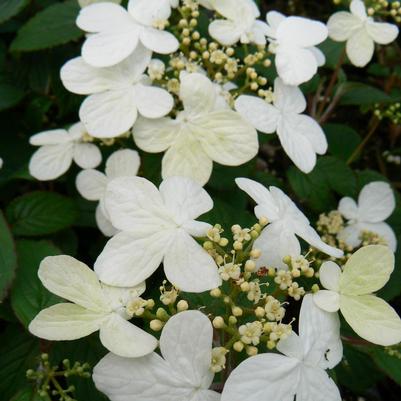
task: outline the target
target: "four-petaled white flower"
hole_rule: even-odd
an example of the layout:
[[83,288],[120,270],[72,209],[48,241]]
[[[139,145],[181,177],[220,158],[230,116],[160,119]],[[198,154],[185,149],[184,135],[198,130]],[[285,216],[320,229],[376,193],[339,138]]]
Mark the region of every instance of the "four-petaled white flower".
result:
[[98,227],[105,236],[114,236],[118,231],[113,227],[111,223],[104,205],[104,196],[109,182],[115,178],[122,177],[136,176],[140,165],[140,158],[135,150],[125,149],[114,152],[106,161],[105,174],[93,169],[84,170],[79,173],[76,179],[76,186],[80,194],[86,199],[92,201],[99,201],[95,215]]
[[143,74],[148,66],[151,59],[151,52],[139,44],[135,51],[122,62],[114,66],[105,68],[95,68],[86,63],[82,57],[75,58],[67,62],[61,70],[61,78],[64,85],[71,92],[83,95],[89,95],[82,104],[79,113],[81,119],[91,136],[101,138],[116,137],[128,131],[136,121],[138,113],[148,118],[161,118],[170,112],[174,103],[172,96],[165,89],[151,86],[149,77]]
[[265,33],[270,43],[269,49],[275,54],[275,63],[278,74],[283,81],[288,85],[299,85],[310,80],[316,74],[318,67],[325,63],[325,58],[322,52],[318,49],[315,46],[325,41],[328,35],[328,29],[323,23],[302,17],[292,16],[287,17],[277,12],[273,11],[266,14],[268,26]]
[[292,332],[289,337],[279,342],[277,348],[283,355],[271,353],[257,355],[242,362],[230,375],[225,385],[222,396],[222,401],[245,401],[293,400],[295,395],[297,401],[341,401],[341,397],[338,389],[334,382],[324,370],[334,368],[341,360],[343,352],[340,337],[340,322],[336,314],[322,311],[315,306],[311,295],[306,295],[303,300],[299,320],[299,336]]
[[76,123],[67,130],[61,129],[46,131],[33,135],[30,139],[30,144],[36,146],[41,146],[33,155],[30,160],[29,167],[30,174],[37,179],[43,181],[56,179],[65,173],[70,167],[73,160],[80,167],[85,169],[97,167],[101,163],[102,157],[101,153],[97,146],[93,144],[84,142],[84,137],[88,132],[82,123]]
[[171,177],[163,181],[158,190],[150,181],[139,177],[125,177],[113,180],[108,186],[105,198],[105,205],[113,226],[120,230],[107,244],[95,263],[95,271],[103,282],[117,286],[136,285],[152,275],[163,261],[166,278],[181,290],[189,292],[201,292],[215,288],[221,285],[217,267],[212,257],[192,237],[204,237],[212,225],[194,220],[198,217],[213,208],[213,201],[204,189],[198,184],[186,178],[180,177]]
[[284,150],[298,168],[305,173],[311,172],[315,166],[316,162],[316,154],[324,154],[327,150],[328,145],[326,137],[323,131],[317,122],[312,118],[301,113],[305,111],[307,105],[305,98],[300,89],[294,86],[285,85],[281,79],[277,78],[274,85],[274,98],[273,105],[258,97],[243,95],[238,98],[235,103],[235,108],[242,116],[245,119],[259,131],[269,134],[276,132]]
[[171,13],[171,4],[169,0],[128,0],[128,11],[120,5],[109,3],[96,3],[83,8],[80,12],[76,22],[81,29],[90,33],[82,47],[82,56],[87,63],[95,67],[108,67],[119,63],[129,56],[140,43],[148,49],[163,54],[174,53],[178,48],[179,44],[175,36],[168,32],[163,30],[166,25]]
[[213,0],[210,3],[215,11],[227,19],[219,19],[212,22],[209,26],[209,35],[223,45],[228,46],[235,44],[239,41],[242,43],[253,43],[259,45],[266,45],[265,31],[267,27],[265,23],[256,19],[261,15],[253,0]]
[[257,218],[266,217],[270,223],[263,230],[261,234],[254,243],[254,248],[261,250],[261,256],[257,261],[258,266],[265,266],[279,268],[287,268],[282,259],[286,256],[296,257],[300,255],[301,249],[297,235],[317,249],[333,257],[341,257],[343,252],[324,243],[313,228],[304,214],[299,210],[295,204],[283,191],[276,187],[272,186],[268,189],[259,183],[246,178],[236,178],[237,185],[258,203],[255,209],[255,214]]
[[332,15],[327,24],[330,38],[336,41],[341,42],[346,41],[346,52],[348,57],[352,64],[358,67],[365,67],[372,59],[374,52],[374,44],[376,43],[384,45],[388,44],[395,40],[398,35],[398,26],[389,23],[375,22],[372,17],[368,17],[364,2],[360,0],[352,0],[350,7],[351,12],[340,11]]
[[340,310],[345,319],[348,323],[359,336],[373,343],[385,346],[398,344],[401,340],[401,320],[394,309],[382,299],[372,294],[379,290],[387,283],[394,268],[394,255],[388,247],[380,245],[372,245],[362,248],[354,253],[346,263],[343,270],[336,264],[330,261],[323,264],[320,269],[320,280],[325,290],[321,290],[314,294],[314,302],[322,309],[329,312],[335,312]]
[[342,240],[349,246],[355,248],[359,246],[362,241],[361,236],[364,231],[372,232],[377,234],[386,241],[388,246],[395,252],[397,247],[397,242],[395,234],[391,227],[385,221],[393,212],[395,208],[395,196],[389,184],[384,182],[373,182],[364,186],[359,195],[357,204],[352,198],[348,197],[341,199],[338,208],[339,212],[348,220],[347,226],[338,234],[338,238]]
[[184,110],[179,112],[176,119],[165,118],[154,120],[139,118],[133,129],[134,140],[141,149],[153,153],[167,150],[162,163],[162,174],[163,178],[171,176],[184,176],[192,178],[203,185],[208,181],[211,175],[214,161],[223,165],[234,166],[240,165],[250,160],[258,153],[258,139],[256,130],[237,113],[227,108],[226,103],[221,101],[221,96],[217,93],[215,85],[206,77],[198,73],[190,73],[181,75],[180,97],[184,106]]
[[100,340],[107,349],[116,354],[125,357],[140,357],[150,353],[157,347],[157,340],[152,336],[129,322],[130,317],[126,310],[127,303],[140,296],[145,290],[145,282],[133,288],[118,288],[106,286],[99,281],[95,273],[88,266],[69,256],[62,255],[47,257],[40,264],[38,275],[44,286],[53,293],[71,302],[57,304],[43,310],[32,320],[29,326],[29,331],[38,337],[53,341],[74,340],[87,336],[94,332],[100,330]]
[[169,319],[162,332],[160,340],[160,348],[162,357],[155,353],[139,358],[132,359],[122,358],[109,353],[94,367],[93,378],[97,388],[108,396],[113,401],[220,401],[220,394],[209,389],[213,381],[214,374],[211,369],[213,334],[213,328],[208,318],[199,311],[186,311],[178,314]]

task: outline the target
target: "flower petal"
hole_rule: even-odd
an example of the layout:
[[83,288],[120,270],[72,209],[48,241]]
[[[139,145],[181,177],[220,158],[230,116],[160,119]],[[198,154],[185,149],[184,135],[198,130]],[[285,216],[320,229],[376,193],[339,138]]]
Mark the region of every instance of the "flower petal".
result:
[[128,11],[133,18],[137,21],[144,25],[152,26],[155,21],[168,20],[171,14],[171,8],[169,0],[136,0],[134,1],[129,1],[128,6]]
[[277,350],[283,354],[288,357],[297,359],[302,360],[304,356],[304,352],[302,344],[300,338],[296,333],[292,331],[289,336],[281,340],[277,344]]
[[161,88],[149,86],[144,85],[140,83],[134,86],[135,95],[135,99],[136,105],[138,110],[141,115],[147,118],[153,119],[160,118],[168,114],[172,109],[174,105],[174,101],[172,96],[165,90]]
[[367,18],[367,14],[365,5],[363,1],[361,0],[352,0],[350,5],[350,9],[353,15],[354,15],[363,20]]
[[321,290],[319,291],[313,295],[313,299],[316,305],[323,310],[327,312],[332,312],[330,313],[337,312],[340,308],[340,296],[337,292],[328,290]]
[[362,24],[361,20],[353,14],[344,11],[340,11],[332,15],[329,19],[327,25],[329,32],[329,37],[333,40],[338,42],[342,42],[348,40],[357,30],[361,28]]
[[340,277],[342,272],[340,267],[335,263],[331,261],[325,261],[321,266],[319,270],[320,281],[324,288],[334,291],[339,292],[339,285]]
[[95,144],[85,143],[77,143],[74,147],[74,155],[73,157],[76,164],[80,167],[84,169],[92,169],[96,167],[101,163],[102,159],[102,155],[99,149]]
[[358,216],[358,206],[354,200],[349,197],[345,197],[340,200],[338,207],[338,210],[345,218],[349,220],[356,219]]
[[348,40],[346,44],[346,52],[348,57],[353,65],[357,67],[365,67],[371,60],[373,56],[374,52],[374,42],[368,34],[366,30],[362,28],[352,35]]
[[105,347],[116,355],[129,358],[136,358],[141,357],[150,353],[157,347],[157,339],[124,319],[116,313],[114,313],[100,326],[100,340]]
[[118,230],[111,224],[110,220],[106,217],[100,204],[96,207],[95,216],[96,222],[99,229],[102,233],[104,235],[108,237],[112,237],[118,233]]
[[152,27],[142,27],[140,34],[140,39],[143,45],[147,48],[157,53],[162,54],[168,54],[173,53],[179,48],[179,43],[177,39],[170,32],[164,31],[159,30]]
[[65,144],[71,141],[71,139],[67,131],[63,129],[57,129],[55,130],[50,130],[38,133],[34,135],[29,138],[29,143],[34,146],[51,145]]
[[78,305],[70,303],[61,303],[52,306],[41,311],[31,322],[29,326],[29,331],[36,336],[47,340],[54,341],[75,340],[89,335],[98,330],[103,322],[108,317],[103,313],[97,313],[86,309]]
[[136,176],[138,172],[140,165],[140,158],[138,152],[130,149],[123,149],[114,152],[108,159],[106,163],[105,171],[108,179],[114,179],[119,177],[123,177]]
[[338,239],[345,242],[346,245],[352,248],[356,248],[360,245],[362,241],[360,236],[361,234],[361,230],[359,226],[359,224],[351,224],[346,227],[339,232],[337,236]]
[[101,199],[104,194],[106,190],[107,182],[107,177],[102,173],[96,170],[88,169],[89,170],[84,170],[79,173],[76,178],[76,186],[78,191],[85,199],[93,201],[97,201]]
[[398,344],[401,340],[401,321],[396,311],[382,299],[372,295],[362,295],[358,296],[346,295],[341,295],[341,311],[345,319],[348,323],[359,336],[375,344],[386,346]]
[[182,291],[186,292],[201,293],[219,287],[222,282],[218,272],[217,266],[213,258],[187,233],[182,229],[178,229],[165,251],[164,264],[165,273],[168,280]]
[[384,222],[380,223],[360,223],[359,225],[362,230],[371,232],[375,233],[385,240],[386,243],[393,252],[396,252],[397,246],[397,239],[395,233],[391,227],[391,226]]
[[240,40],[241,34],[241,30],[239,30],[236,23],[232,21],[224,20],[215,20],[210,23],[208,28],[210,36],[214,39],[221,44],[225,46],[230,46],[236,43]]
[[399,31],[398,27],[394,24],[377,22],[367,22],[365,26],[367,31],[370,36],[375,42],[379,44],[386,45],[392,42],[397,38]]
[[298,87],[285,84],[281,78],[276,78],[274,82],[274,105],[281,111],[286,115],[291,114],[299,114],[306,110],[307,105],[305,97],[302,92]]

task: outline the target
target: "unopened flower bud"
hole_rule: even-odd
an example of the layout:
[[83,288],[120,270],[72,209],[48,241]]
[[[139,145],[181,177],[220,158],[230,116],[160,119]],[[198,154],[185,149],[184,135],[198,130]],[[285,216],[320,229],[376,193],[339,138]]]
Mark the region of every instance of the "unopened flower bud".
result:
[[220,316],[218,316],[214,318],[212,323],[214,328],[219,329],[221,329],[225,327],[225,323],[223,318]]
[[254,356],[258,354],[258,350],[257,347],[253,346],[248,346],[247,345],[246,350],[247,355],[252,356]]
[[219,288],[215,288],[210,291],[210,295],[215,298],[219,298],[222,294],[221,290]]
[[188,302],[184,300],[180,300],[177,304],[177,308],[178,312],[180,312],[188,310],[189,308]]
[[240,341],[238,341],[233,344],[233,349],[237,352],[242,352],[244,348],[244,344]]
[[243,312],[243,310],[239,307],[238,306],[234,306],[232,309],[232,314],[237,317],[242,316]]
[[241,291],[246,292],[248,292],[250,290],[250,286],[249,282],[244,282],[240,285]]
[[255,315],[259,318],[260,318],[264,317],[265,313],[265,309],[261,307],[257,307],[255,310]]
[[256,271],[256,265],[254,261],[252,260],[247,260],[245,264],[245,271],[252,273]]
[[162,330],[164,324],[161,320],[155,319],[151,321],[150,322],[150,327],[152,330],[157,332],[158,331]]
[[238,321],[236,317],[231,315],[228,320],[230,326],[231,325],[235,325],[237,322]]
[[261,250],[259,249],[254,249],[250,252],[250,256],[254,259],[258,259],[261,255]]

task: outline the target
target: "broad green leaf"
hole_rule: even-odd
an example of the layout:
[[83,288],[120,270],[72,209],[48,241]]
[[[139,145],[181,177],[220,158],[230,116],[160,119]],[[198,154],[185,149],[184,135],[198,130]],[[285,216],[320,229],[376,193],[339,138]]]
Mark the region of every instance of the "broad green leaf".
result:
[[318,46],[320,49],[324,54],[326,58],[325,68],[326,67],[330,67],[328,68],[334,69],[338,63],[339,60],[344,50],[344,43],[338,42],[336,42],[328,38],[327,40]]
[[25,92],[19,87],[12,83],[8,77],[4,74],[0,74],[0,111],[2,111],[12,107],[16,105],[21,101],[25,94]]
[[0,301],[4,299],[11,284],[14,278],[17,265],[17,261],[14,241],[7,223],[1,210],[0,211]]
[[11,302],[13,310],[20,321],[27,327],[32,319],[43,309],[54,304],[59,302],[60,298],[49,292],[42,284],[37,275],[37,272],[41,261],[47,256],[59,255],[61,251],[49,242],[45,241],[22,240],[17,242],[18,268],[18,274],[11,293]]
[[36,358],[40,353],[38,340],[22,330],[20,325],[14,324],[10,324],[0,336],[0,389],[1,399],[7,401],[17,393],[17,392],[28,384],[26,377],[26,370],[37,367]]
[[343,94],[339,103],[341,105],[355,105],[353,106],[371,105],[377,103],[388,103],[393,101],[392,97],[387,94],[379,89],[363,83],[355,82],[348,82],[342,85],[342,90]]
[[353,152],[361,142],[361,138],[357,132],[349,126],[341,124],[334,124],[330,123],[324,125],[323,128],[326,135],[329,147],[328,150],[332,155],[346,161],[351,156]]
[[18,14],[23,8],[29,4],[29,0],[1,0],[0,5],[0,24],[4,22]]
[[65,2],[52,5],[37,14],[24,25],[21,28],[11,45],[11,51],[34,51],[46,49],[67,43],[71,41],[79,39],[84,33],[74,24],[80,8],[76,0],[70,0]]
[[399,350],[397,350],[395,354],[391,354],[391,350],[377,347],[373,348],[370,353],[372,358],[378,367],[400,385],[401,385],[401,359],[399,355]]
[[57,193],[37,191],[25,194],[11,202],[7,208],[6,213],[12,227],[12,231],[15,235],[24,236],[38,236],[51,234],[71,226],[75,221],[77,217],[77,211],[74,201]]

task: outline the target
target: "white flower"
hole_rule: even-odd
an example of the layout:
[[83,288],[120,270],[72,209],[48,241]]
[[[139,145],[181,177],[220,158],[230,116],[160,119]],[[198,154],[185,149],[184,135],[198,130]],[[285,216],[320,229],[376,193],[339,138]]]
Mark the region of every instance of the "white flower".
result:
[[76,22],[81,29],[89,33],[82,49],[82,56],[87,63],[95,67],[106,67],[114,65],[122,61],[130,55],[140,43],[148,49],[163,54],[174,53],[178,48],[179,44],[176,38],[170,33],[163,30],[171,13],[171,5],[169,0],[128,0],[128,11],[121,6],[111,3],[100,3],[89,5],[81,10]]
[[71,92],[83,95],[89,95],[82,104],[79,112],[81,121],[85,124],[88,131],[92,136],[102,138],[116,137],[128,131],[136,121],[138,113],[148,118],[159,118],[167,114],[171,111],[174,102],[172,96],[165,90],[161,88],[150,86],[149,79],[144,73],[151,59],[151,52],[139,44],[135,51],[121,63],[111,67],[103,68],[95,68],[86,63],[82,57],[75,58],[67,62],[61,69],[61,78],[65,87]]
[[316,163],[316,154],[324,154],[327,150],[328,145],[326,137],[323,131],[317,122],[312,118],[301,113],[305,111],[307,105],[305,98],[300,89],[294,86],[285,85],[281,79],[277,78],[274,85],[274,98],[273,105],[258,97],[242,95],[235,101],[235,108],[242,116],[245,119],[259,131],[268,134],[276,132],[285,151],[297,167],[303,172],[308,173],[312,171]]
[[321,251],[333,257],[341,257],[343,252],[324,243],[320,238],[318,234],[310,225],[309,221],[304,214],[300,211],[292,200],[282,191],[279,188],[272,186],[268,189],[259,183],[246,178],[237,178],[236,182],[239,187],[255,200],[257,204],[255,208],[255,215],[259,218],[266,217],[270,224],[264,228],[261,234],[254,243],[254,248],[261,250],[261,257],[257,260],[258,266],[264,266],[280,268],[284,268],[288,267],[283,263],[284,256],[291,256],[296,257],[300,255],[301,249],[299,241],[296,236],[299,236],[312,246]]
[[176,119],[165,118],[156,120],[139,118],[133,129],[134,139],[139,148],[152,153],[167,151],[163,158],[162,167],[162,174],[163,178],[171,176],[187,176],[197,181],[203,185],[209,180],[213,167],[213,161],[224,165],[233,166],[241,165],[254,157],[258,150],[258,139],[256,130],[241,118],[239,114],[222,106],[222,98],[218,93],[214,84],[206,77],[198,73],[189,73],[181,75],[180,97],[184,106],[184,110],[179,112]]
[[211,324],[207,317],[198,311],[186,311],[178,314],[169,319],[162,332],[160,340],[161,357],[156,352],[141,358],[130,359],[122,358],[109,353],[94,367],[93,379],[97,388],[108,396],[111,401],[220,401],[220,394],[208,389],[213,381],[214,374],[211,369],[212,353],[213,329]]
[[97,276],[88,266],[69,256],[62,255],[47,257],[40,264],[38,275],[44,286],[53,293],[71,302],[57,304],[43,310],[32,320],[29,326],[29,331],[38,337],[53,341],[74,340],[87,336],[94,332],[100,330],[100,340],[107,349],[118,355],[126,357],[139,357],[151,353],[157,345],[157,340],[146,332],[127,321],[131,316],[127,314],[126,305],[145,291],[145,282],[134,288],[116,288],[105,286],[99,282]]
[[95,3],[106,2],[114,3],[116,4],[120,4],[122,0],[78,0],[78,2],[81,8],[82,8]]
[[56,179],[65,173],[70,167],[73,160],[80,168],[95,168],[101,163],[102,157],[101,153],[97,146],[83,141],[84,137],[87,133],[86,129],[82,123],[76,123],[67,130],[63,129],[52,130],[39,133],[30,137],[30,144],[36,146],[41,146],[32,156],[29,164],[29,171],[32,176],[39,180],[43,181]]
[[299,320],[299,336],[292,332],[290,336],[278,343],[277,348],[284,355],[269,353],[257,355],[242,362],[230,375],[225,385],[222,396],[222,401],[293,400],[296,394],[296,401],[341,401],[341,397],[338,389],[334,382],[324,370],[338,365],[342,358],[342,346],[339,335],[340,323],[337,315],[319,310],[314,304],[311,295],[306,295],[303,300]]
[[320,269],[320,280],[325,290],[318,291],[313,297],[317,306],[326,311],[333,312],[340,310],[346,321],[359,336],[373,343],[385,346],[398,344],[401,340],[401,320],[394,309],[382,299],[372,294],[379,290],[387,283],[394,268],[394,255],[388,247],[377,245],[372,245],[362,248],[353,254],[344,266],[343,271],[333,262],[325,262]]
[[384,222],[393,212],[395,208],[395,198],[392,190],[389,184],[384,182],[373,182],[364,186],[359,195],[357,204],[352,198],[346,197],[341,200],[338,207],[339,212],[347,219],[349,220],[347,226],[338,234],[338,238],[342,240],[349,246],[355,248],[361,244],[361,234],[365,231],[376,233],[386,241],[388,246],[395,252],[397,245],[396,237],[393,230],[388,224]]
[[328,22],[329,36],[335,41],[341,42],[346,41],[346,52],[348,57],[352,64],[358,67],[363,67],[367,65],[373,57],[374,51],[374,44],[376,43],[384,45],[388,44],[395,40],[398,35],[398,27],[394,24],[375,22],[372,17],[368,17],[364,2],[360,0],[352,0],[350,7],[351,13],[343,11],[338,12],[331,16]]
[[227,46],[235,44],[239,41],[242,43],[254,43],[258,45],[266,45],[265,31],[267,27],[265,23],[256,19],[261,15],[255,3],[251,0],[215,0],[210,2],[214,10],[227,19],[215,20],[209,26],[209,35],[223,45]]
[[95,263],[95,270],[102,281],[110,285],[122,286],[138,284],[152,275],[163,261],[166,278],[182,291],[193,292],[201,292],[215,288],[221,285],[217,267],[212,257],[192,238],[205,236],[211,225],[194,220],[199,216],[213,208],[213,201],[204,189],[198,184],[186,178],[180,177],[171,177],[163,181],[158,190],[149,180],[137,177],[125,177],[113,180],[108,187],[105,199],[105,205],[113,225],[121,231],[109,241]]
[[278,74],[283,81],[288,85],[299,85],[310,80],[316,74],[318,67],[325,63],[325,58],[322,52],[314,46],[324,42],[329,34],[327,28],[323,23],[305,18],[301,17],[293,16],[286,17],[278,12],[273,11],[266,14],[268,26],[266,34],[270,43],[269,49],[275,54],[275,63]]
[[115,178],[122,177],[136,176],[140,165],[140,159],[137,152],[129,149],[125,149],[114,152],[106,161],[105,174],[93,169],[84,170],[79,173],[76,179],[76,186],[79,193],[86,199],[92,201],[99,201],[96,211],[95,217],[99,228],[105,236],[113,236],[118,232],[112,225],[105,209],[104,204],[104,197],[108,183]]

